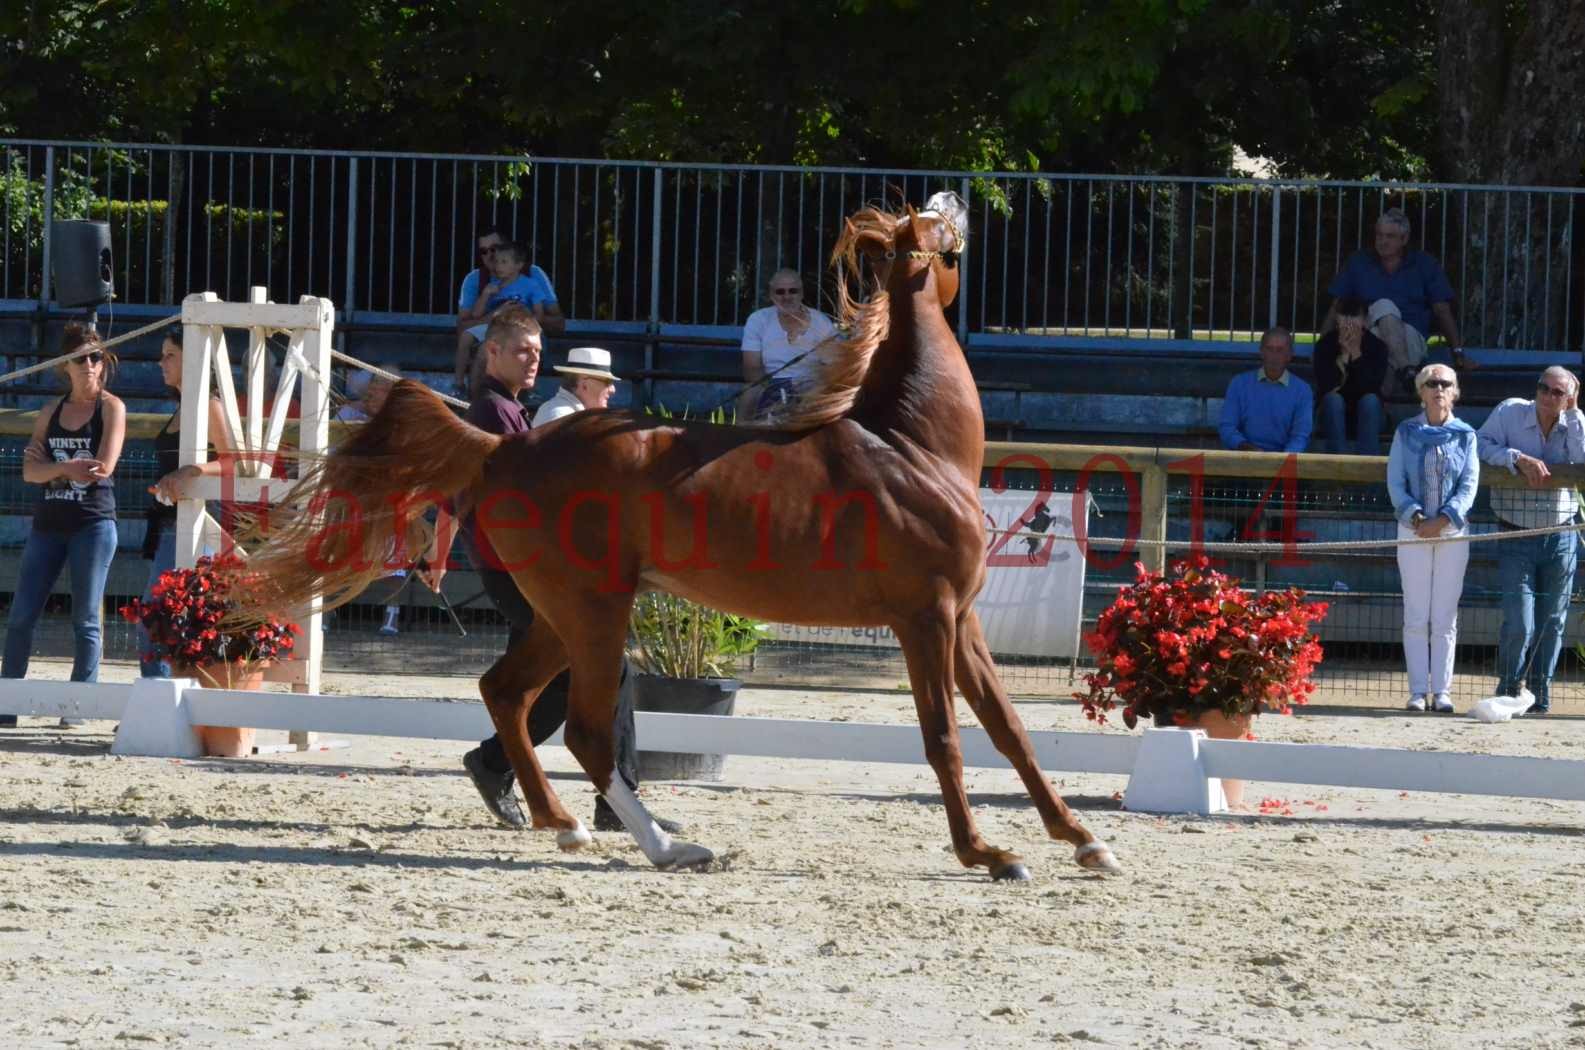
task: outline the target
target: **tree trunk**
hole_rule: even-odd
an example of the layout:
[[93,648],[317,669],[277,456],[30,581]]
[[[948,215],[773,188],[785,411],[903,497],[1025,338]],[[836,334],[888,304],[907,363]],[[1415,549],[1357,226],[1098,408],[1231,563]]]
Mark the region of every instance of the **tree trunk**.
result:
[[1585,88],[1585,5],[1576,0],[1533,0],[1525,5],[1511,5],[1502,0],[1446,0],[1441,10],[1439,96],[1441,168],[1455,181],[1516,188],[1499,199],[1471,199],[1464,231],[1462,269],[1470,276],[1463,291],[1461,324],[1467,344],[1547,350],[1563,349],[1565,329],[1575,344],[1584,325],[1567,325],[1569,259],[1574,250],[1572,197],[1522,188],[1576,185],[1585,164],[1585,118],[1577,104]]

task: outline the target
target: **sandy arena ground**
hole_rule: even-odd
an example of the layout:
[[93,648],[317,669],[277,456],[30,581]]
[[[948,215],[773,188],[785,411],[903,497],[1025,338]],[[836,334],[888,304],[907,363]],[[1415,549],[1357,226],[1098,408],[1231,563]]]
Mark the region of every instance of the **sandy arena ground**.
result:
[[[936,785],[927,768],[729,758],[725,783],[646,786],[647,800],[721,855],[709,874],[658,874],[625,836],[601,833],[583,854],[559,854],[550,835],[504,831],[491,824],[457,762],[468,744],[357,737],[346,750],[232,761],[110,758],[108,722],[69,732],[29,719],[0,738],[0,1047],[126,1046],[732,1048],[1113,1046],[1118,1047],[1585,1047],[1585,806],[1529,800],[1250,785],[1269,815],[1165,819],[1120,811],[1123,777],[1055,775],[1085,822],[1114,845],[1127,874],[1110,880],[1082,873],[1064,846],[1048,842],[1011,772],[971,771],[968,780],[987,839],[1023,851],[1035,881],[1012,887],[960,869],[951,854]],[[1585,758],[1585,720],[1573,715],[1487,727],[1468,720],[1333,707],[1258,723],[1262,738]],[[908,696],[751,690],[739,700],[742,714],[912,722]],[[330,677],[330,691],[472,696],[470,679]],[[562,749],[545,752],[557,791],[587,821],[593,794]],[[1073,703],[1020,702],[1031,728],[1077,729],[1085,723]],[[63,678],[62,665],[42,663],[35,674]]]

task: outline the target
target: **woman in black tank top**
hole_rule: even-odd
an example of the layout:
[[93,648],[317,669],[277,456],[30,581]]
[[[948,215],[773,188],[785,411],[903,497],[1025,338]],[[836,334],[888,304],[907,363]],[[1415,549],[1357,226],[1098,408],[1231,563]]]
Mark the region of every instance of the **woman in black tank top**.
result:
[[[154,440],[160,478],[148,491],[155,498],[148,511],[143,557],[151,562],[143,599],[146,603],[152,598],[152,589],[161,574],[175,567],[175,527],[177,515],[175,501],[182,496],[189,482],[203,476],[218,476],[222,469],[220,454],[232,451],[219,398],[211,397],[208,404],[208,437],[213,453],[205,463],[180,466],[180,407],[172,414]],[[161,346],[160,366],[165,384],[180,393],[183,365],[182,330],[178,324],[167,331]],[[138,627],[141,673],[143,677],[170,677],[171,671],[168,663],[153,656],[149,640],[140,623]]]
[[[116,510],[112,478],[124,442],[126,414],[124,404],[107,390],[115,368],[115,357],[101,348],[98,334],[77,325],[68,325],[61,352],[89,351],[62,366],[71,388],[65,396],[41,409],[23,459],[23,480],[42,487],[22,556],[8,620],[1,677],[26,677],[36,622],[63,567],[71,565],[72,621],[75,639],[72,681],[96,681],[101,650],[101,615],[105,582],[116,545]],[[62,719],[63,724],[80,724],[80,719]]]

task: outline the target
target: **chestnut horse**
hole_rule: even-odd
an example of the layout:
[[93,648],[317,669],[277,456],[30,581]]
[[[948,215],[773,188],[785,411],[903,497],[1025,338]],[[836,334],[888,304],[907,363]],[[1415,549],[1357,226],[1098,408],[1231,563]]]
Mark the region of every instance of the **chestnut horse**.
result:
[[[613,771],[612,725],[618,678],[635,593],[658,588],[719,609],[779,623],[890,627],[905,656],[928,760],[941,784],[954,850],[965,867],[984,866],[997,879],[1029,877],[1018,855],[986,844],[976,829],[962,777],[953,683],[1027,787],[1049,835],[1076,845],[1076,863],[1102,872],[1119,870],[1110,849],[1080,824],[1039,769],[1029,740],[999,680],[973,602],[984,581],[986,537],[978,490],[984,440],[981,405],[966,360],[942,313],[956,295],[968,208],[949,192],[901,216],[866,207],[851,218],[832,255],[849,339],[829,344],[821,386],[774,429],[667,420],[623,411],[578,412],[544,428],[500,438],[461,423],[428,389],[409,380],[396,384],[380,414],[310,471],[294,497],[300,513],[275,527],[249,563],[278,584],[270,604],[323,594],[330,605],[346,601],[384,573],[387,550],[422,551],[428,535],[420,512],[454,498],[475,512],[476,522],[539,615],[525,638],[489,668],[479,685],[538,828],[556,829],[563,849],[591,841],[548,784],[527,736],[527,715],[538,693],[561,669],[573,668],[564,742],[653,863],[660,867],[701,865],[713,857],[705,847],[670,839]],[[863,257],[871,271],[867,301],[849,296]]]

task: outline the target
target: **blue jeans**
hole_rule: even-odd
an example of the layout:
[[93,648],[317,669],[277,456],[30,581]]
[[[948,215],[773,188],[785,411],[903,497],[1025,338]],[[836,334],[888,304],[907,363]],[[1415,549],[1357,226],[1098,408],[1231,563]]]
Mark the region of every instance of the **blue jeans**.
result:
[[[175,529],[173,525],[166,528],[159,540],[141,599],[146,602],[151,600],[153,587],[161,574],[173,568],[175,563]],[[137,625],[140,672],[141,677],[171,677],[171,669],[168,661],[152,654],[152,641],[141,623]]]
[[101,619],[105,583],[118,540],[115,521],[104,519],[69,533],[31,530],[20,558],[17,583],[8,619],[0,678],[25,678],[30,660],[34,629],[63,566],[71,564],[72,623],[75,639],[72,681],[96,682],[102,648]]
[[[1499,580],[1502,591],[1502,619],[1498,655],[1498,694],[1516,695],[1521,684],[1528,685],[1539,707],[1548,707],[1550,684],[1562,646],[1566,619],[1578,555],[1578,540],[1574,532],[1497,542]],[[1531,660],[1527,676],[1525,670],[1527,658]]]
[[1374,394],[1367,394],[1361,397],[1356,406],[1356,423],[1353,442],[1349,440],[1346,423],[1347,406],[1340,393],[1333,391],[1322,398],[1319,414],[1324,443],[1324,451],[1338,454],[1381,455],[1381,432],[1384,412],[1380,398]]

